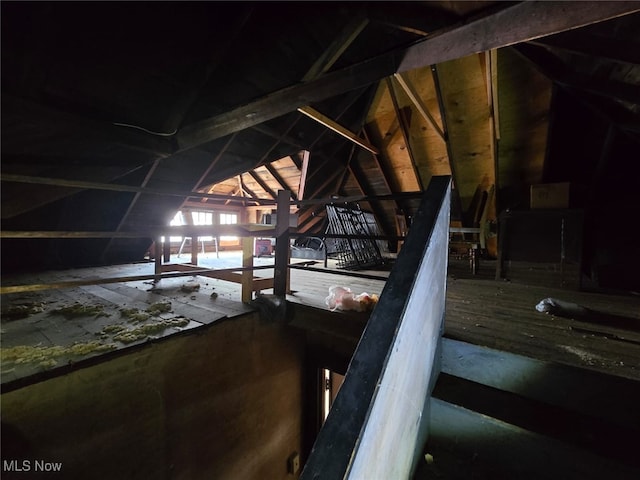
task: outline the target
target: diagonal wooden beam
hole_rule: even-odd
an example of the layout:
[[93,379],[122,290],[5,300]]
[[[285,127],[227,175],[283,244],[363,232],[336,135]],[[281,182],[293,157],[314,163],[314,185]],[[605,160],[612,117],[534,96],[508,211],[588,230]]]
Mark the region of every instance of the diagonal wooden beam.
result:
[[408,78],[403,74],[397,73],[393,76],[398,84],[399,84],[418,111],[444,142],[444,133],[420,97],[411,84]]
[[[383,153],[379,154],[381,155],[371,154],[373,160],[381,174],[384,183],[388,192],[392,194],[399,190],[394,184],[393,177],[386,165],[380,157],[384,159],[387,157]],[[398,200],[395,200],[396,208],[399,210],[405,210]],[[367,131],[366,128],[363,128],[363,135],[368,139]]]
[[[353,104],[359,99],[366,89],[371,87],[365,87],[360,89],[352,91],[336,108],[337,113],[334,116],[334,121],[339,122],[341,118],[346,112],[350,110]],[[314,150],[314,146],[329,132],[332,130],[328,129],[323,129],[316,139],[312,141],[308,148],[310,150]],[[363,116],[366,116],[367,109],[363,109]]]
[[244,183],[242,176],[244,174],[240,174],[239,176],[238,174],[238,179],[241,190],[242,191],[247,193],[253,198],[259,198],[259,196]]
[[271,189],[255,170],[251,170],[247,172],[260,186],[260,187],[264,189],[266,193],[272,197],[275,200],[277,197],[276,193]]
[[498,108],[498,91],[497,50],[491,50],[484,53],[487,96],[489,111],[490,152],[493,162],[494,186],[494,194],[497,195],[499,179],[499,156],[498,142],[500,136]]
[[419,172],[417,166],[411,143],[409,122],[403,110],[399,109],[399,105],[391,77],[387,77],[386,81],[390,94],[396,115],[399,120],[406,147],[413,170],[415,177],[420,189],[423,190],[423,183]]
[[595,2],[591,1],[525,1],[514,4],[510,4],[504,8],[439,34],[436,32],[425,40],[409,47],[397,71],[402,72],[425,66],[459,58],[489,50],[504,47],[569,30],[640,11],[640,3],[632,1]]
[[296,194],[292,191],[290,187],[277,171],[270,163],[266,163],[264,166],[274,178],[278,184],[282,187],[282,190],[286,190],[290,191],[291,196],[296,202],[298,199]]
[[305,197],[305,193],[310,156],[310,152],[308,150],[304,150],[298,154],[301,158],[301,166],[299,167],[300,173],[300,179],[298,187],[298,199],[303,200]]
[[513,47],[521,56],[532,62],[541,73],[562,87],[576,89],[584,92],[611,99],[620,100],[640,105],[640,90],[636,85],[610,80],[600,80],[570,71],[560,59],[542,47],[538,47],[530,44],[524,44]]
[[338,36],[329,47],[316,61],[303,77],[302,82],[307,82],[316,78],[330,69],[344,52],[353,42],[369,23],[369,20],[361,15],[357,15],[346,25]]
[[555,35],[537,39],[530,41],[531,44],[563,50],[582,55],[623,62],[640,65],[640,43],[634,42],[627,39],[623,40],[619,40],[614,38],[586,33],[579,30],[572,30],[572,31],[561,33]]
[[212,161],[207,168],[201,175],[195,184],[193,190],[196,190],[201,187],[204,181],[211,172],[227,150],[236,137],[237,136],[237,132],[231,135],[225,144],[215,157],[212,160]]
[[[326,216],[318,214],[309,218],[306,222],[298,227],[298,231],[301,233],[307,233],[313,229],[317,224],[322,222],[326,220]],[[322,206],[321,211],[324,211],[325,206]]]
[[313,108],[308,106],[298,107],[298,111],[346,138],[361,147],[373,153],[378,153],[377,148],[365,141],[361,139],[354,133],[344,127],[328,117],[319,112]]
[[[127,209],[122,216],[115,230],[115,231],[119,232],[121,230],[127,219],[127,218],[135,206],[139,198],[143,194],[137,191],[129,203]],[[152,164],[146,174],[140,186],[144,188],[152,177],[161,159],[156,159]],[[101,254],[101,258],[104,260],[107,253],[111,247],[114,241],[114,238],[110,238],[107,243],[104,247]]]
[[640,2],[629,1],[585,2],[539,1],[525,1],[514,4],[505,2],[505,7],[430,36],[407,47],[396,49],[359,63],[321,76],[314,80],[285,88],[237,108],[205,119],[185,127],[177,133],[178,150],[185,150],[286,114],[299,108],[370,84],[398,72],[404,72],[417,68],[463,57],[475,53],[519,43],[640,11]]
[[[451,143],[448,136],[447,117],[445,106],[436,65],[432,65],[431,69],[436,95],[438,102],[443,129],[448,160],[451,172],[452,180],[452,190],[451,195],[455,198],[456,204],[462,206],[461,202],[459,190],[457,187],[457,179],[455,166],[451,147]],[[460,213],[462,219],[462,211],[454,213]]]

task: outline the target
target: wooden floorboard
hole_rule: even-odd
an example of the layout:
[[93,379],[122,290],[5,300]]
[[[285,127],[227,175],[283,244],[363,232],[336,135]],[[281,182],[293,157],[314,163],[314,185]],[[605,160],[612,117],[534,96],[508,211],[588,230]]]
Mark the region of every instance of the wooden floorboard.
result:
[[[634,379],[640,379],[640,297],[632,295],[616,295],[565,290],[528,285],[495,279],[495,262],[482,260],[478,275],[472,275],[465,260],[450,258],[447,284],[447,308],[445,322],[445,336],[464,341],[539,359],[573,365]],[[124,323],[118,310],[122,307],[144,309],[155,302],[170,301],[172,309],[164,317],[182,316],[192,321],[186,328],[235,317],[251,311],[251,306],[241,303],[240,284],[198,276],[187,276],[159,281],[139,281],[2,295],[2,350],[22,345],[33,346],[71,345],[75,342],[89,342],[99,338],[98,334],[106,325]],[[291,293],[286,300],[326,310],[325,300],[332,285],[348,286],[354,293],[382,294],[384,281],[293,269],[290,273]],[[134,264],[41,273],[3,279],[3,284],[40,283],[69,280],[154,274],[154,263]],[[547,296],[579,304],[602,313],[602,318],[585,321],[554,316],[538,312],[534,306]],[[71,318],[50,314],[52,310],[77,303],[102,306],[108,315]],[[201,266],[213,268],[241,267],[240,252],[222,252],[219,260],[212,253],[201,258]],[[5,315],[12,305],[23,305],[30,303],[41,304],[44,311],[18,319]],[[14,379],[28,370],[25,366],[12,366],[2,362],[2,383]],[[256,266],[273,264],[273,257],[254,258]],[[359,272],[384,277],[389,275],[389,267],[383,270]],[[183,285],[196,282],[200,287],[194,291],[183,291]],[[255,271],[257,276],[273,275],[273,269]],[[626,320],[625,329],[616,323],[616,319]],[[169,335],[179,330],[172,328],[162,334]],[[329,260],[329,273],[336,263]],[[313,266],[321,269],[322,261]],[[261,293],[272,293],[271,289]]]

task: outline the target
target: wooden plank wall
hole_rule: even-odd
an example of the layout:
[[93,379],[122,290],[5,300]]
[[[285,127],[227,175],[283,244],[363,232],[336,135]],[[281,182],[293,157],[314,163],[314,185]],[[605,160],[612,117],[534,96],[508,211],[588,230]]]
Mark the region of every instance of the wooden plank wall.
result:
[[424,413],[439,367],[439,348],[444,316],[450,196],[450,176],[432,178],[409,235],[352,359],[343,384],[325,424],[320,432],[302,475],[303,479],[366,478],[409,478],[426,438],[428,415]]
[[127,354],[35,384],[2,395],[3,459],[39,459],[62,463],[63,478],[126,479],[203,478],[227,479],[250,478],[289,479],[294,477],[287,473],[287,459],[295,452],[301,452],[302,386],[302,338],[293,330],[260,321],[256,312],[231,320],[218,322],[193,334],[179,336],[145,346]]

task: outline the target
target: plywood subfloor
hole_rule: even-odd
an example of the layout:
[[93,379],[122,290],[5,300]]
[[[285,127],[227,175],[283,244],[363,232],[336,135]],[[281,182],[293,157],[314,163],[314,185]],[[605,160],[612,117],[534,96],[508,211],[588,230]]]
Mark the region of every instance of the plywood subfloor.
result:
[[[465,341],[540,359],[584,367],[640,380],[640,297],[605,295],[537,287],[494,280],[495,263],[483,260],[478,276],[472,276],[464,260],[451,259],[447,285],[446,336]],[[164,279],[155,285],[151,280],[97,285],[2,296],[1,346],[4,354],[12,347],[26,346],[39,349],[58,346],[108,345],[117,350],[206,325],[219,320],[237,317],[253,309],[240,301],[240,285],[210,278],[185,276],[180,278]],[[291,293],[287,300],[323,309],[331,285],[347,286],[357,293],[381,294],[385,281],[350,277],[336,274],[291,270]],[[136,264],[52,272],[3,279],[3,284],[40,283],[68,280],[153,274],[154,263]],[[53,363],[42,360],[22,363],[7,360],[3,353],[2,384],[104,353],[90,348],[84,355],[58,355]],[[536,311],[535,305],[547,296],[577,303],[602,313],[601,317],[584,321],[547,315]],[[177,318],[189,320],[185,325],[167,328],[127,344],[114,340],[115,334],[105,332],[104,328],[113,324],[128,329]],[[143,311],[156,303],[171,302],[171,309],[142,323],[131,322],[120,314],[121,307]],[[213,254],[202,255],[199,265],[216,269],[241,266],[240,252],[222,252],[219,259]],[[56,309],[75,304],[102,306],[102,313],[69,318],[51,313]],[[30,303],[41,306],[43,311],[21,318],[10,318],[5,314],[12,306]],[[273,258],[255,258],[255,265],[273,264]],[[196,291],[184,291],[183,286],[195,282],[200,286]],[[390,272],[386,270],[361,272],[386,277]],[[273,275],[273,269],[255,271],[257,276]],[[188,261],[184,255],[173,262]]]

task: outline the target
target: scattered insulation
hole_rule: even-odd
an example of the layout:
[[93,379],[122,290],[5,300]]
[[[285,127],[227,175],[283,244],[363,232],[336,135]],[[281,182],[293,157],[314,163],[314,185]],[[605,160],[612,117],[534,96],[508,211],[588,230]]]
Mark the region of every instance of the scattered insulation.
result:
[[0,348],[0,359],[3,364],[36,364],[44,368],[50,368],[57,365],[59,357],[74,357],[113,350],[118,347],[114,344],[104,344],[97,341],[77,343],[66,347],[60,346],[42,347],[44,346],[18,346],[7,348]]
[[197,282],[191,281],[186,283],[181,286],[181,291],[188,293],[193,293],[191,292],[199,291],[201,285]]
[[118,333],[126,329],[126,327],[122,325],[116,324],[112,324],[114,325],[108,325],[103,328],[100,333],[105,334],[111,334]]
[[142,322],[148,320],[152,315],[147,312],[141,311],[135,308],[123,308],[119,310],[122,317],[126,317],[129,321],[136,322]]
[[104,305],[99,304],[95,305],[86,305],[78,303],[73,303],[75,304],[62,307],[51,311],[50,313],[56,315],[61,315],[67,318],[72,318],[84,316],[96,316],[94,317],[110,316],[110,314],[104,311]]
[[146,312],[150,313],[152,315],[157,315],[161,313],[171,312],[172,305],[171,302],[166,301],[168,302],[158,302],[151,305],[146,309]]
[[123,343],[131,343],[139,340],[143,340],[153,334],[161,332],[170,327],[182,327],[188,325],[189,320],[183,317],[177,317],[169,319],[163,319],[159,321],[139,326],[133,329],[125,329],[113,337],[113,340],[122,342]]
[[34,314],[44,312],[44,303],[28,302],[30,303],[26,303],[17,305],[10,305],[7,309],[2,310],[1,315],[3,318],[14,319],[18,319],[27,317]]

